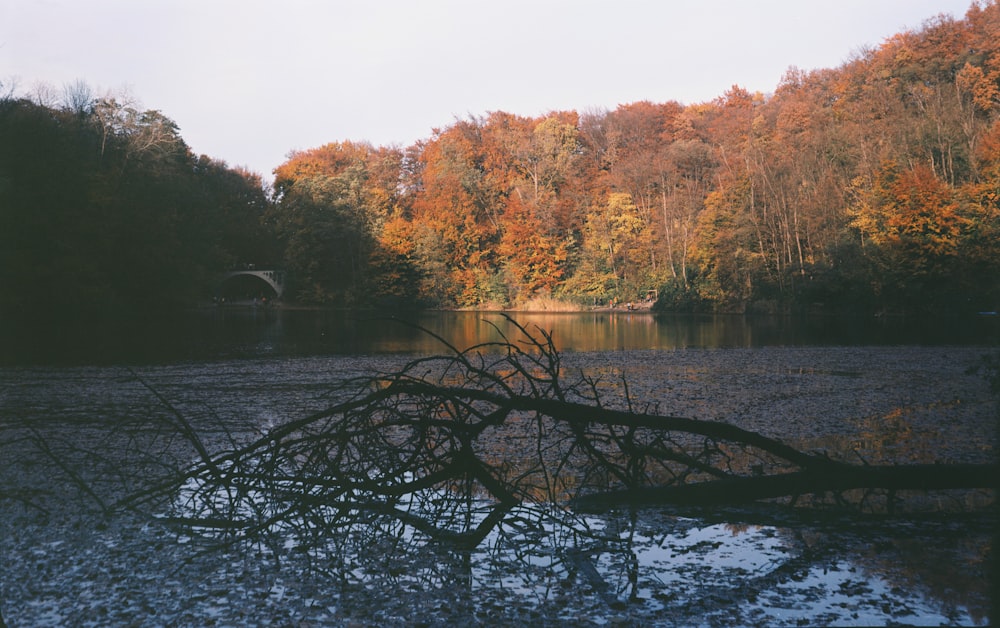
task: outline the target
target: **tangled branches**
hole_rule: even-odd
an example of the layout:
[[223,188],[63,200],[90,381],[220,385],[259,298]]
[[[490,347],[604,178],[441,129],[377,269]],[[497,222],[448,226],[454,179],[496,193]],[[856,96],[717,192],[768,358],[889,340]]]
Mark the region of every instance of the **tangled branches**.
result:
[[415,359],[397,371],[344,382],[339,402],[320,412],[281,425],[252,441],[214,455],[177,415],[185,437],[193,440],[201,461],[186,472],[131,496],[125,503],[136,508],[169,495],[174,505],[167,520],[218,533],[224,543],[253,539],[310,552],[333,543],[369,548],[425,540],[448,542],[452,547],[475,548],[499,523],[567,521],[584,509],[629,503],[722,504],[858,489],[946,488],[988,486],[991,469],[975,466],[872,467],[849,465],[728,424],[663,415],[635,407],[623,382],[624,395],[612,405],[598,380],[582,375],[569,381],[549,333],[533,332],[510,320],[521,336],[459,350],[451,346],[449,355]]

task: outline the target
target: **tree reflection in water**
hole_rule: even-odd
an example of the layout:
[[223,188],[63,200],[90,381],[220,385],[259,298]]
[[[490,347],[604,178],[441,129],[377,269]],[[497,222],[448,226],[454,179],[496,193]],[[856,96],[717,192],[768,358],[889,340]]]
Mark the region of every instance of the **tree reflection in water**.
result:
[[[513,595],[547,605],[556,600],[561,618],[595,611],[671,617],[710,616],[720,621],[758,621],[776,608],[790,618],[817,604],[825,587],[849,601],[834,602],[821,621],[847,617],[942,617],[949,622],[966,611],[937,608],[912,587],[897,587],[898,572],[886,579],[855,574],[848,547],[861,551],[882,513],[864,512],[875,503],[897,506],[896,491],[928,483],[928,468],[914,468],[912,476],[878,468],[858,468],[725,424],[656,415],[653,408],[637,407],[624,381],[620,400],[607,399],[601,383],[583,375],[568,381],[549,335],[517,326],[521,337],[412,361],[400,370],[344,383],[338,402],[326,410],[277,426],[253,441],[211,452],[179,412],[172,417],[201,457],[197,465],[133,494],[124,504],[139,509],[170,503],[160,520],[198,533],[206,551],[251,546],[339,583],[343,593],[374,589],[390,593],[421,590],[488,591],[481,603]],[[737,511],[704,507],[782,497],[806,505],[814,492],[814,504],[850,505],[854,512],[830,523],[822,511],[812,510],[802,522],[802,510],[769,504]],[[926,488],[977,487],[983,467],[960,467],[954,480]],[[692,510],[687,518],[643,507],[666,499]],[[984,596],[962,601],[973,619],[986,616]],[[810,580],[791,607],[778,593]],[[972,555],[970,565],[985,571],[985,556]],[[733,519],[755,524],[745,529],[725,527]],[[907,534],[915,539],[925,532],[912,522]],[[875,556],[885,555],[885,545],[869,545]]]

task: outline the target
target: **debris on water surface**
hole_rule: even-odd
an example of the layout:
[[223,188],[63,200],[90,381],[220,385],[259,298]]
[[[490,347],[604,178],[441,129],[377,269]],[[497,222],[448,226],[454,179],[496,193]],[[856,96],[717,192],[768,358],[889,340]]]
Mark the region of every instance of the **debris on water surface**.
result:
[[[44,514],[9,498],[0,514],[0,557],[6,577],[0,583],[0,613],[10,626],[100,625],[138,623],[159,625],[312,624],[656,625],[989,624],[990,592],[988,577],[995,517],[989,513],[952,519],[902,519],[891,524],[856,521],[767,523],[735,513],[713,517],[653,508],[585,516],[585,538],[572,528],[534,525],[530,517],[513,518],[474,549],[387,553],[392,544],[380,545],[378,556],[358,557],[293,551],[296,545],[272,547],[231,546],[206,553],[205,540],[187,530],[173,531],[147,519],[123,515],[107,518],[74,512],[73,502]],[[634,394],[682,415],[729,420],[741,426],[831,449],[862,436],[866,457],[877,451],[904,459],[925,456],[930,441],[950,460],[991,461],[995,455],[994,404],[977,379],[962,375],[976,356],[974,350],[903,348],[876,349],[782,349],[677,353],[639,352],[566,356],[566,361],[628,376]],[[275,375],[274,365],[251,386],[241,364],[228,382],[170,367],[145,373],[188,407],[213,415],[231,429],[248,416],[274,417],[318,407],[327,402],[317,381],[326,363],[312,367],[308,387]],[[151,410],[142,396],[99,370],[72,372],[72,390],[46,396],[43,387],[61,385],[56,380],[35,382],[21,403],[17,386],[5,388],[4,404],[43,426],[51,419],[55,436],[76,445],[108,442],[94,417]],[[8,466],[0,471],[6,491],[31,484]],[[937,498],[947,507],[979,504],[971,496]],[[215,390],[221,396],[212,414],[204,412],[203,396]],[[94,400],[120,398],[124,411]],[[184,387],[188,377],[200,378],[197,392]],[[297,390],[293,400],[279,393]],[[37,466],[16,471],[35,474]]]

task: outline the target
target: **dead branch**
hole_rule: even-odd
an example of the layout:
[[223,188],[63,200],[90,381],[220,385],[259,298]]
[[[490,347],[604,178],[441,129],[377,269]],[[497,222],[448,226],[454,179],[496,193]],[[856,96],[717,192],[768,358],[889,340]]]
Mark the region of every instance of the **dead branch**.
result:
[[281,425],[251,442],[212,454],[174,408],[168,406],[174,429],[192,442],[199,459],[189,470],[134,493],[119,505],[135,508],[170,496],[175,507],[164,520],[220,536],[224,544],[256,539],[280,547],[273,535],[293,536],[300,547],[318,549],[337,539],[369,539],[380,530],[397,538],[403,525],[430,540],[473,548],[521,505],[539,505],[546,517],[572,519],[572,510],[615,506],[739,504],[818,493],[842,494],[852,489],[921,490],[990,487],[997,468],[972,465],[935,465],[892,467],[857,466],[797,449],[781,441],[725,423],[634,411],[627,389],[621,399],[601,398],[599,383],[583,375],[570,379],[548,333],[528,330],[511,320],[522,337],[484,344],[462,351],[450,346],[448,355],[415,359],[396,372],[382,373],[344,383],[340,402],[320,412]]
[[639,488],[621,491],[583,495],[574,500],[574,507],[590,510],[623,505],[655,505],[659,504],[688,505],[744,504],[766,499],[800,496],[806,494],[859,489],[914,490],[926,491],[983,488],[996,488],[999,468],[995,465],[956,464],[942,465],[856,466],[832,462],[830,467],[821,471],[803,471],[757,477],[739,477],[701,483]]

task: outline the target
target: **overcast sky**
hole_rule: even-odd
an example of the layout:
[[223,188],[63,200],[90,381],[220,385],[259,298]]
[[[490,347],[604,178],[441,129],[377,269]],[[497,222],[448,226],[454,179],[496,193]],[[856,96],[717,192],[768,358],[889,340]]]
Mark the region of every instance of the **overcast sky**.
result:
[[126,89],[148,109],[158,109],[177,123],[192,150],[269,175],[291,152],[345,139],[405,147],[458,119],[499,110],[532,117],[554,110],[614,109],[619,104],[644,100],[690,104],[712,100],[736,84],[753,91],[772,92],[789,66],[807,70],[839,66],[859,50],[876,45],[900,30],[920,28],[926,19],[944,13],[961,19],[973,0],[600,0],[191,0],[0,0],[0,83],[15,81],[19,93],[30,93],[39,82],[57,89],[81,79],[98,91]]

